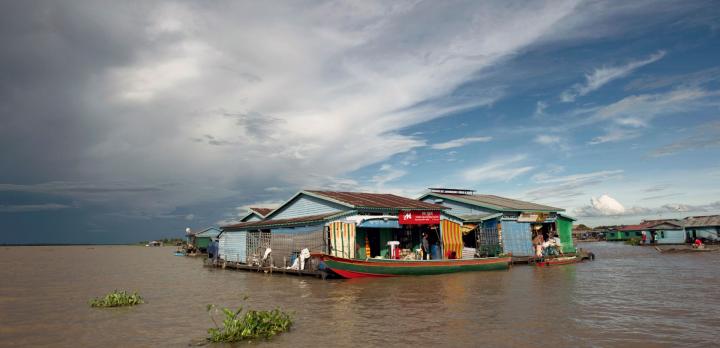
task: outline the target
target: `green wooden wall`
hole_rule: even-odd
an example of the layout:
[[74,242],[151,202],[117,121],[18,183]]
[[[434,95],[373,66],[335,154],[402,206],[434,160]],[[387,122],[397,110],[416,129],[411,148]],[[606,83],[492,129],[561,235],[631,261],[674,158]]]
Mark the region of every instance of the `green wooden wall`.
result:
[[572,235],[572,231],[573,221],[569,219],[563,217],[559,217],[556,222],[557,224],[557,228],[561,241],[563,245],[563,252],[575,252],[576,250],[573,244]]

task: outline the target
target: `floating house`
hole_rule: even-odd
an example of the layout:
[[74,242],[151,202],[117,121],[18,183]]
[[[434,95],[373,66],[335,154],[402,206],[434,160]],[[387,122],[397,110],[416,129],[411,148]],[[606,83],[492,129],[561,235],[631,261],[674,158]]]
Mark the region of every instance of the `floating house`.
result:
[[641,224],[624,226],[616,230],[612,235],[613,239],[608,238],[607,240],[627,240],[631,238],[641,238],[644,231],[646,235],[646,242],[652,244],[684,244],[686,241],[686,234],[681,221],[674,219],[664,219],[662,220],[643,220]]
[[190,238],[192,243],[200,252],[205,253],[207,252],[207,249],[210,243],[213,239],[217,238],[221,231],[215,227],[211,227],[203,230],[194,234]]
[[562,213],[564,209],[513,199],[492,195],[476,194],[474,190],[464,190],[441,188],[430,188],[428,192],[418,199],[424,202],[438,204],[451,209],[447,214],[452,214],[454,221],[462,223],[463,237],[466,244],[471,244],[475,238],[481,256],[494,256],[500,253],[511,253],[515,257],[528,257],[534,255],[532,243],[533,237],[540,233],[546,237],[554,234],[560,236],[563,252],[575,252],[572,239],[572,226],[575,219]]
[[708,216],[698,216],[686,217],[682,222],[687,236],[693,240],[698,239],[709,241],[720,241],[720,215],[712,215]]
[[[300,251],[307,248],[311,252],[319,252],[348,259],[389,258],[401,254],[405,257],[413,257],[421,244],[422,233],[427,233],[429,241],[433,246],[433,258],[458,257],[462,254],[461,220],[445,212],[449,207],[388,194],[307,190],[300,191],[279,207],[266,215],[263,220],[248,221],[222,227],[223,235],[241,238],[244,234],[246,242],[245,253],[245,262],[250,263],[261,257],[266,248],[271,248],[272,264],[277,267],[287,267]],[[447,257],[443,255],[443,249],[450,252]]]
[[[226,233],[223,231],[218,237],[218,252],[220,259],[227,261],[242,263],[247,263],[248,248],[252,243],[248,243],[248,237],[255,238],[254,234],[249,236],[246,231],[239,231],[235,233]],[[274,209],[266,208],[250,207],[248,213],[239,221],[242,223],[249,222],[262,221]]]

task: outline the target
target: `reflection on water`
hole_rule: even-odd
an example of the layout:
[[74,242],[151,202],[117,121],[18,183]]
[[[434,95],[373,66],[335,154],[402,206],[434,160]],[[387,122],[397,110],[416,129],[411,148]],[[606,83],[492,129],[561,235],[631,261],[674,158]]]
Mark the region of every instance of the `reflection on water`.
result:
[[[329,280],[203,268],[201,259],[173,256],[174,248],[149,248],[130,246],[0,247],[0,346],[182,346],[201,341],[211,323],[204,308],[209,303],[234,307],[241,305],[243,295],[250,295],[249,304],[258,309],[281,308],[297,312],[294,330],[274,339],[271,344],[283,346],[377,346],[381,345],[514,346],[552,347],[571,345],[580,346],[707,346],[716,344],[717,314],[720,307],[720,253],[661,255],[652,249],[609,243],[587,243],[597,256],[596,262],[545,268],[515,266],[509,271],[485,272],[418,277],[377,279]],[[114,289],[138,290],[145,298],[146,304],[133,308],[103,310],[89,308],[87,299],[104,294]]]

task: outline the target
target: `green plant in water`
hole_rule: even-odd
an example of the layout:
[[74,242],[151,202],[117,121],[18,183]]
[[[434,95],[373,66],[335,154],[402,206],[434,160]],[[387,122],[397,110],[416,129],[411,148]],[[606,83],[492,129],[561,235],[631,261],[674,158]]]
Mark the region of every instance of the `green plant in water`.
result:
[[[276,309],[269,311],[244,310],[243,305],[235,311],[225,308],[220,309],[213,305],[208,305],[207,309],[215,327],[208,329],[209,336],[208,340],[212,342],[235,342],[253,339],[268,339],[278,334],[289,330],[293,323],[291,314]],[[213,317],[213,312],[221,311],[225,317],[221,328]]]
[[625,244],[637,246],[638,244],[639,246],[641,242],[641,238],[634,237],[627,240],[626,239]]
[[144,303],[143,298],[135,292],[131,294],[126,291],[121,291],[115,290],[103,297],[95,298],[89,301],[91,307],[113,307],[128,306],[132,306]]

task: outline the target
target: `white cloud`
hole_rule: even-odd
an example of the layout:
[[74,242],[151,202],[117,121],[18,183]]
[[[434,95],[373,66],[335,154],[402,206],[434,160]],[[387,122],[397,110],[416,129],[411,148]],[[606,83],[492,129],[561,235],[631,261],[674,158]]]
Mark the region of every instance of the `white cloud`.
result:
[[602,87],[613,80],[624,77],[628,75],[635,70],[639,68],[657,61],[661,59],[666,55],[665,51],[660,51],[651,55],[647,58],[643,60],[633,61],[621,66],[596,68],[592,73],[585,76],[586,80],[584,84],[577,84],[562,93],[560,97],[561,101],[566,102],[572,102],[579,96],[583,96]]
[[539,117],[545,115],[545,110],[548,106],[548,104],[546,102],[542,101],[537,101],[535,110],[533,116],[535,117]]
[[372,177],[372,182],[379,186],[383,186],[385,183],[393,181],[402,177],[406,175],[407,171],[400,169],[393,168],[392,165],[387,164],[383,164],[380,169],[380,173]]
[[529,190],[523,194],[530,200],[546,200],[551,199],[568,201],[568,199],[584,195],[584,190],[592,186],[598,185],[608,181],[621,178],[624,170],[605,170],[561,176],[555,176],[559,172],[551,168],[549,171],[547,169],[531,177],[534,183],[542,185]]
[[720,95],[720,91],[712,91],[699,88],[681,88],[663,93],[635,95],[626,97],[616,102],[600,107],[576,111],[578,116],[584,116],[577,122],[569,127],[579,127],[602,123],[606,124],[604,133],[592,139],[588,144],[599,144],[609,142],[615,142],[640,137],[643,133],[643,129],[649,127],[652,121],[661,116],[686,113],[707,106],[717,105],[717,102],[707,101],[708,98]]
[[474,182],[479,181],[509,181],[518,176],[528,172],[535,167],[518,165],[519,163],[524,161],[528,157],[525,155],[517,155],[509,158],[499,159],[487,162],[485,165],[473,167],[463,171],[462,175],[465,180]]
[[492,140],[492,137],[486,136],[480,137],[467,137],[451,140],[447,142],[443,143],[439,143],[431,145],[431,149],[443,150],[453,148],[461,147],[471,143],[482,142],[488,142]]
[[[401,132],[414,125],[468,109],[491,104],[504,95],[503,88],[475,89],[472,98],[452,95],[454,90],[538,42],[575,9],[574,1],[552,1],[513,8],[491,3],[388,3],[384,2],[295,4],[291,3],[248,4],[231,2],[220,6],[197,6],[187,2],[147,11],[146,45],[131,46],[130,59],[116,64],[94,78],[83,95],[85,112],[107,129],[97,143],[86,146],[76,170],[86,177],[149,183],[166,182],[170,177],[177,185],[172,193],[156,194],[146,208],[170,212],[177,206],[213,199],[266,197],[265,187],[355,187],[356,182],[333,182],[351,172],[427,145],[418,135],[406,135]],[[474,137],[432,146],[438,150],[491,140],[487,137]],[[378,176],[378,183],[387,182],[388,173]],[[439,18],[430,24],[418,18]]]
[[538,135],[534,140],[536,143],[544,145],[548,145],[560,143],[561,139],[559,136],[549,135]]
[[596,217],[619,216],[641,216],[645,217],[653,215],[657,215],[677,213],[702,212],[713,212],[720,209],[720,201],[705,204],[695,205],[674,203],[672,204],[666,204],[655,208],[641,207],[635,207],[627,208],[615,199],[606,194],[604,194],[597,198],[592,197],[589,205],[583,206],[575,209],[574,214],[580,217]]
[[188,214],[184,216],[185,220],[190,221],[194,219],[195,217],[195,215],[193,214]]

